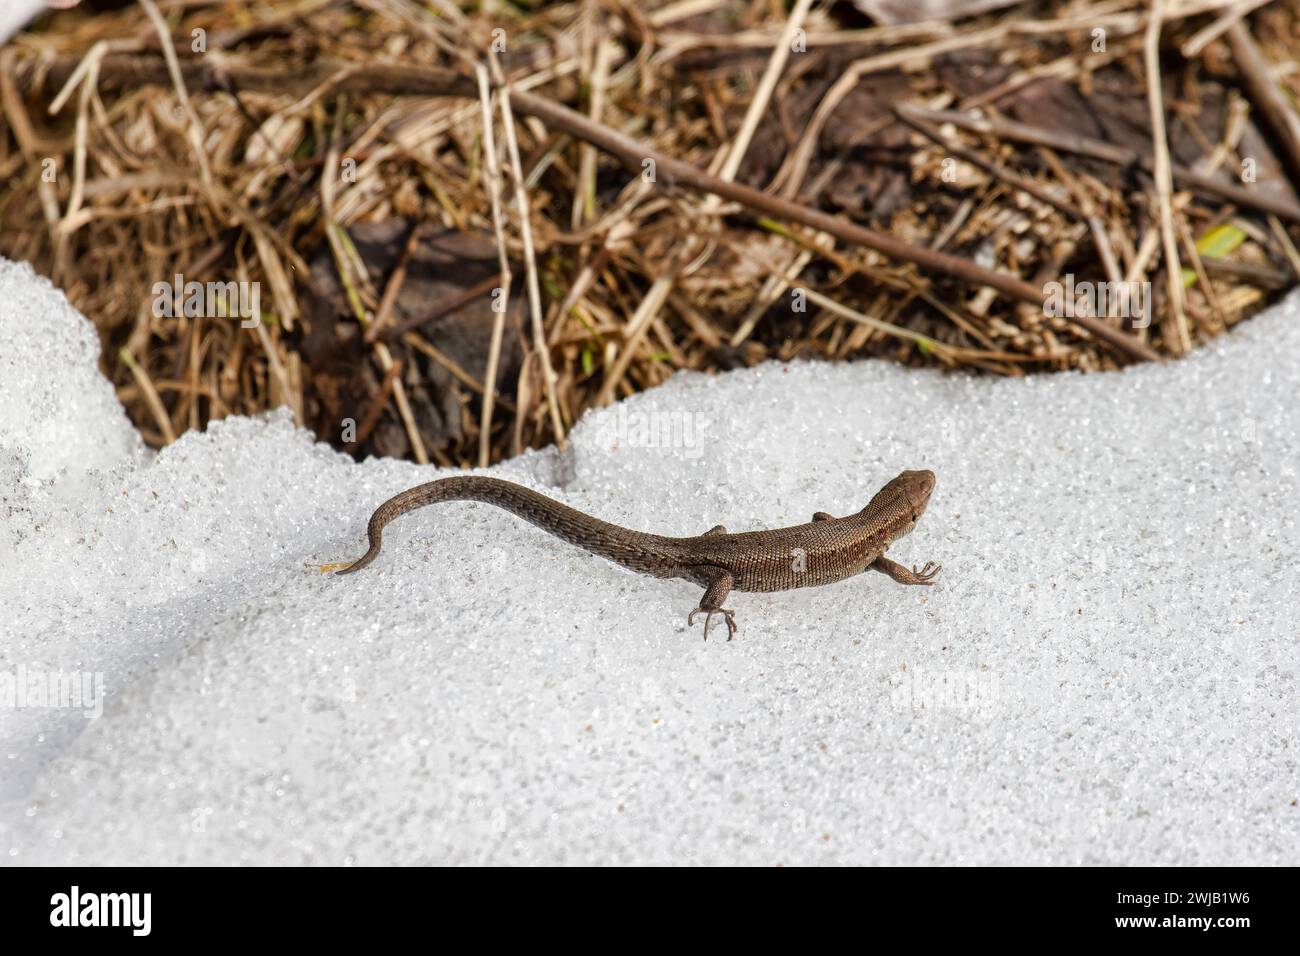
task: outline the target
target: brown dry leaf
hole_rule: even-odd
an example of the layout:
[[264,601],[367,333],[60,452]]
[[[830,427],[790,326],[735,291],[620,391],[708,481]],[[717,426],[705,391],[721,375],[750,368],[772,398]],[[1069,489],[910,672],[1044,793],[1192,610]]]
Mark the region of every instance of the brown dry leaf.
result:
[[[485,372],[495,314],[490,295],[485,294],[452,311],[437,315],[445,305],[499,273],[496,246],[491,236],[431,230],[416,243],[388,327],[429,316],[430,320],[415,327],[425,341],[479,384]],[[314,383],[321,400],[314,423],[328,430],[375,392],[381,377],[369,356],[328,248],[324,248],[312,262],[308,310],[310,331],[301,346],[305,358],[318,373]],[[464,439],[461,408],[468,391],[447,366],[397,340],[389,342],[395,356],[406,364],[402,375],[421,434],[430,447],[443,449]],[[365,267],[372,287],[382,293],[403,254],[412,223],[396,217],[382,222],[353,224],[347,231]],[[520,320],[523,298],[512,293],[497,378],[500,392],[508,395],[523,359]],[[380,426],[374,433],[374,452],[402,457],[409,443],[403,428]],[[357,368],[365,369],[358,382]]]

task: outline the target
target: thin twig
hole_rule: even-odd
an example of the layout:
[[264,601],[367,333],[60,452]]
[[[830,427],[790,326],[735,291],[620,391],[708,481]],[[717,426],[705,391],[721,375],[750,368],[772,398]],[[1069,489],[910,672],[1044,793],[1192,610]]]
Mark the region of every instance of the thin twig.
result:
[[[589,144],[582,144],[571,219],[571,227],[575,232],[594,216],[595,210],[594,202],[596,189],[597,151]],[[597,41],[594,62],[589,80],[590,93],[589,117],[596,122],[600,122],[604,111],[610,69],[614,56],[614,43],[603,36]],[[584,29],[595,29],[594,17],[587,17]]]
[[[335,259],[338,275],[359,324],[365,329],[370,320],[353,279],[365,282],[365,268],[344,229],[335,219],[335,188],[340,175],[340,154],[341,124],[335,124],[320,181],[321,205],[326,237]],[[401,378],[394,374],[392,383],[393,397],[411,445],[412,452],[419,464],[428,464],[430,459],[417,425]],[[387,345],[381,341],[374,341],[371,346],[382,371],[387,374],[396,364]],[[346,103],[337,110],[340,117],[346,114]]]
[[121,348],[118,355],[132,374],[143,394],[157,425],[161,430],[165,444],[172,444],[177,438],[166,409],[148,374],[139,364],[127,348]]
[[1154,156],[1153,176],[1159,212],[1170,313],[1169,318],[1173,331],[1171,346],[1176,354],[1180,355],[1190,350],[1191,344],[1184,307],[1184,289],[1173,219],[1171,165],[1165,128],[1159,57],[1159,40],[1166,0],[1154,0],[1144,44],[1144,57]]
[[162,16],[153,0],[138,0],[158,35],[168,72],[180,103],[187,117],[187,134],[204,183],[210,186],[212,182],[212,174],[202,137],[202,124],[189,96],[170,33]]
[[1027,178],[1013,172],[995,161],[986,158],[976,151],[953,142],[943,135],[941,131],[924,119],[907,104],[896,104],[893,109],[899,118],[955,157],[962,158],[995,177],[1080,221],[1087,221],[1088,215],[1080,206],[1055,194]]
[[512,282],[500,196],[500,172],[494,133],[487,69],[480,64],[476,68],[478,89],[482,112],[484,167],[491,204],[498,254],[500,296],[496,306],[483,387],[484,398],[481,412],[478,461],[480,467],[486,467],[490,459],[490,440],[502,340],[510,287]]
[[1273,1],[1271,0],[1243,0],[1225,11],[1216,19],[1196,33],[1182,44],[1180,51],[1184,59],[1192,59],[1199,55],[1206,46],[1255,9]]
[[520,234],[523,246],[526,282],[536,358],[540,365],[542,380],[556,443],[561,450],[567,448],[564,425],[556,393],[556,379],[545,337],[540,296],[540,286],[531,226],[531,214],[516,134],[511,101],[514,94],[510,85],[506,83],[493,53],[489,51],[491,65],[495,74],[494,78],[500,88],[499,101],[508,155],[512,167]]
[[[453,313],[501,287],[502,278],[499,274],[491,275],[465,290],[437,303],[426,311],[422,311],[383,331],[378,338],[391,342],[408,332]],[[506,292],[502,292],[502,296],[494,301],[494,313],[498,303],[502,306],[507,305]],[[508,272],[505,279],[511,278]]]
[[[924,109],[909,105],[913,113],[936,123],[950,123],[962,129],[1012,140],[1040,145],[1126,167],[1135,166],[1149,172],[1154,168],[1151,160],[1132,149],[1081,135],[1046,129],[1006,119],[975,116],[956,111]],[[1171,174],[1180,187],[1225,199],[1239,206],[1271,213],[1294,222],[1300,222],[1300,205],[1257,191],[1245,189],[1171,163]]]
[[354,439],[343,446],[345,451],[351,452],[360,447],[369,437],[382,414],[403,366],[401,362],[393,362],[385,372],[379,387],[371,397],[366,411],[354,434]]
[[390,336],[383,335],[395,309],[397,300],[404,286],[408,268],[423,232],[422,223],[416,222],[412,227],[398,261],[389,279],[372,321],[365,331],[362,340],[367,344],[374,342],[377,338]]
[[1244,24],[1237,21],[1226,30],[1235,61],[1250,99],[1283,148],[1282,159],[1289,167],[1296,181],[1300,183],[1300,118],[1278,89],[1270,74],[1270,68]]
[[[484,393],[482,385],[450,356],[430,343],[416,332],[407,332],[402,337],[402,341],[407,345],[420,351],[449,372],[454,377],[473,392],[480,394]],[[512,404],[503,397],[498,397],[499,403],[508,411],[513,409]]]

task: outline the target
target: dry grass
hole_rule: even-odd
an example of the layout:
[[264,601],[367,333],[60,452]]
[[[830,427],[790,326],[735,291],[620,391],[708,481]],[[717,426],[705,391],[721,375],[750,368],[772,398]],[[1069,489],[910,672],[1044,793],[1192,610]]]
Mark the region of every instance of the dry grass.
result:
[[[99,326],[107,371],[137,426],[158,447],[215,418],[288,404],[300,422],[347,450],[472,466],[560,439],[586,409],[660,383],[680,369],[722,369],[769,359],[887,357],[900,362],[997,373],[1112,368],[1139,357],[1183,355],[1261,308],[1299,275],[1296,128],[1300,16],[1294,3],[1163,2],[1155,7],[1133,0],[1022,5],[962,23],[873,28],[848,5],[675,2],[650,11],[608,0],[522,5],[495,3],[469,14],[445,0],[296,0],[284,4],[145,0],[137,7],[52,14],[0,53],[0,254],[33,261]],[[1147,328],[1113,315],[1073,320],[1044,313],[1041,288],[1064,277],[1151,283],[1154,313]],[[154,285],[185,280],[258,283],[262,320],[253,325],[228,314],[158,315]],[[650,182],[639,159],[656,160]]]

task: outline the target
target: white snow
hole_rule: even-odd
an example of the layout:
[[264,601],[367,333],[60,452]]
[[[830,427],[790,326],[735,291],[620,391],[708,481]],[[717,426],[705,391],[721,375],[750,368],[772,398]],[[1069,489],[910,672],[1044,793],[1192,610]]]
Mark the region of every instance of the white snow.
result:
[[[581,421],[569,455],[541,451],[491,470],[610,520],[665,534],[781,526],[855,510],[901,469],[931,467],[940,479],[927,516],[890,554],[908,564],[937,560],[945,567],[934,589],[899,587],[880,574],[786,594],[733,594],[740,631],[732,643],[684,625],[699,588],[632,575],[481,503],[428,507],[391,525],[379,561],[352,577],[321,575],[307,565],[359,556],[370,511],[390,494],[440,472],[387,460],[357,465],[294,427],[286,414],[227,420],[148,455],[97,370],[90,324],[28,266],[0,262],[0,698],[0,858],[13,863],[979,863],[1300,864],[1297,643],[1300,608],[1300,296],[1180,362],[1110,374],[1001,379],[911,371],[886,363],[769,365],[715,377],[691,374]],[[102,680],[103,706],[16,706],[18,676]]]
[[0,43],[4,42],[21,29],[32,18],[47,8],[47,4],[42,0],[1,0],[0,5]]

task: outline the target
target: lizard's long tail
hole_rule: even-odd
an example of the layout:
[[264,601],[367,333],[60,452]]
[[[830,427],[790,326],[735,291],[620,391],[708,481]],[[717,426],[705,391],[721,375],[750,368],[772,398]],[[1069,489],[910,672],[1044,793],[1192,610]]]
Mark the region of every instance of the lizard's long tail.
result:
[[677,566],[677,555],[671,539],[635,531],[597,519],[520,485],[494,478],[475,476],[459,476],[440,479],[408,489],[391,498],[374,511],[368,523],[369,550],[359,559],[336,574],[348,574],[362,569],[377,557],[381,549],[383,528],[395,518],[428,504],[458,500],[477,500],[505,509],[563,540],[636,571],[665,576]]

